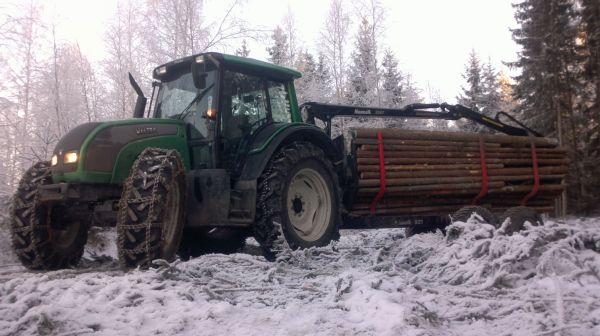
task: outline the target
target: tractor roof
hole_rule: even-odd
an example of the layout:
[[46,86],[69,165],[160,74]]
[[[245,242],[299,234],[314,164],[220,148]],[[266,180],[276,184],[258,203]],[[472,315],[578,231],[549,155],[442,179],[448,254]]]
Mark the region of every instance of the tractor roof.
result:
[[263,73],[269,76],[287,80],[302,77],[301,73],[295,70],[285,67],[262,61],[250,58],[243,57],[219,53],[213,52],[208,52],[194,55],[175,60],[161,65],[154,69],[154,77],[157,78],[157,73],[158,69],[165,66],[169,68],[173,66],[177,66],[192,62],[199,56],[203,56],[215,59],[218,63],[223,63],[228,66],[232,66],[241,70],[247,70],[256,73]]

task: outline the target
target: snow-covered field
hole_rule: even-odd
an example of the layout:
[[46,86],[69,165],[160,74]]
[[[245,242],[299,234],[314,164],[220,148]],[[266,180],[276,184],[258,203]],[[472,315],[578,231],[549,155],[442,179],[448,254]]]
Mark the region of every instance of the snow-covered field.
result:
[[96,231],[80,268],[51,272],[30,272],[19,266],[10,249],[9,236],[4,226],[0,235],[0,335],[150,335],[461,335],[600,335],[600,218],[550,221],[543,227],[531,227],[510,237],[473,218],[466,223],[457,223],[449,228],[449,234],[434,233],[405,238],[402,230],[344,231],[340,241],[327,247],[287,253],[278,263],[271,263],[252,252],[257,248],[250,245],[246,254],[208,255],[185,262],[162,264],[152,270],[121,272],[115,263],[114,231]]

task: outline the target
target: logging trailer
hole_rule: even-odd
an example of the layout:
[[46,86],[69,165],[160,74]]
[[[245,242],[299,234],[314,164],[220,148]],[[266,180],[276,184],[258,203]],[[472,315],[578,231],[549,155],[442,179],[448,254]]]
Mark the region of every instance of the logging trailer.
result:
[[[539,211],[551,212],[554,198],[564,189],[565,151],[503,112],[491,119],[461,105],[435,104],[415,104],[397,109],[344,106],[310,102],[298,106],[293,81],[302,75],[293,70],[257,60],[210,52],[172,61],[154,69],[150,104],[130,74],[130,81],[138,96],[132,119],[104,122],[91,122],[77,126],[58,141],[50,162],[38,162],[25,172],[15,193],[11,214],[12,241],[19,260],[30,269],[54,269],[75,266],[81,258],[90,225],[116,226],[119,261],[124,268],[148,267],[153,259],[173,260],[177,254],[184,258],[207,252],[232,252],[238,250],[249,236],[255,236],[268,260],[274,260],[281,250],[323,246],[338,238],[341,228],[407,227],[407,235],[445,227],[453,220],[465,221],[475,212],[489,224],[499,225],[498,215],[512,220],[503,229],[509,233],[520,228],[526,221],[540,225]],[[330,136],[335,117],[365,117],[470,120],[504,135],[388,129],[353,129],[349,138]]]

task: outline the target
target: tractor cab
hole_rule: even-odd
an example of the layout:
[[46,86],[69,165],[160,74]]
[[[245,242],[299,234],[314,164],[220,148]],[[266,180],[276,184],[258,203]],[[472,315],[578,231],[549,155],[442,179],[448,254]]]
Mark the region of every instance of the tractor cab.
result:
[[230,171],[235,171],[241,160],[240,156],[248,152],[248,146],[261,130],[272,124],[301,121],[296,105],[293,79],[301,77],[300,73],[290,69],[251,59],[216,53],[204,53],[167,63],[156,68],[153,73],[158,89],[155,105],[151,107],[152,118],[182,119],[186,122],[191,155],[191,169],[224,168]]

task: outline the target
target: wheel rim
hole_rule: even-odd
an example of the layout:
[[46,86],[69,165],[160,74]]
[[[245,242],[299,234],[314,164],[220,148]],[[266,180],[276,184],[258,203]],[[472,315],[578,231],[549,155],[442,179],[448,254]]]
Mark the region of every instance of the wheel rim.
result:
[[81,224],[79,221],[75,221],[61,228],[57,228],[52,226],[52,209],[46,210],[46,225],[50,225],[50,239],[55,246],[61,249],[67,249],[71,247],[77,238],[80,228]]
[[168,258],[175,252],[173,245],[175,238],[177,234],[180,206],[179,207],[180,197],[179,186],[177,183],[173,183],[168,193],[165,207],[166,211],[163,222],[162,229],[162,238],[161,257]]
[[310,168],[305,168],[300,170],[294,175],[288,188],[287,199],[286,203],[288,216],[295,232],[305,241],[315,241],[321,238],[328,226],[331,216],[331,210],[332,200],[331,193],[325,180],[318,172]]

